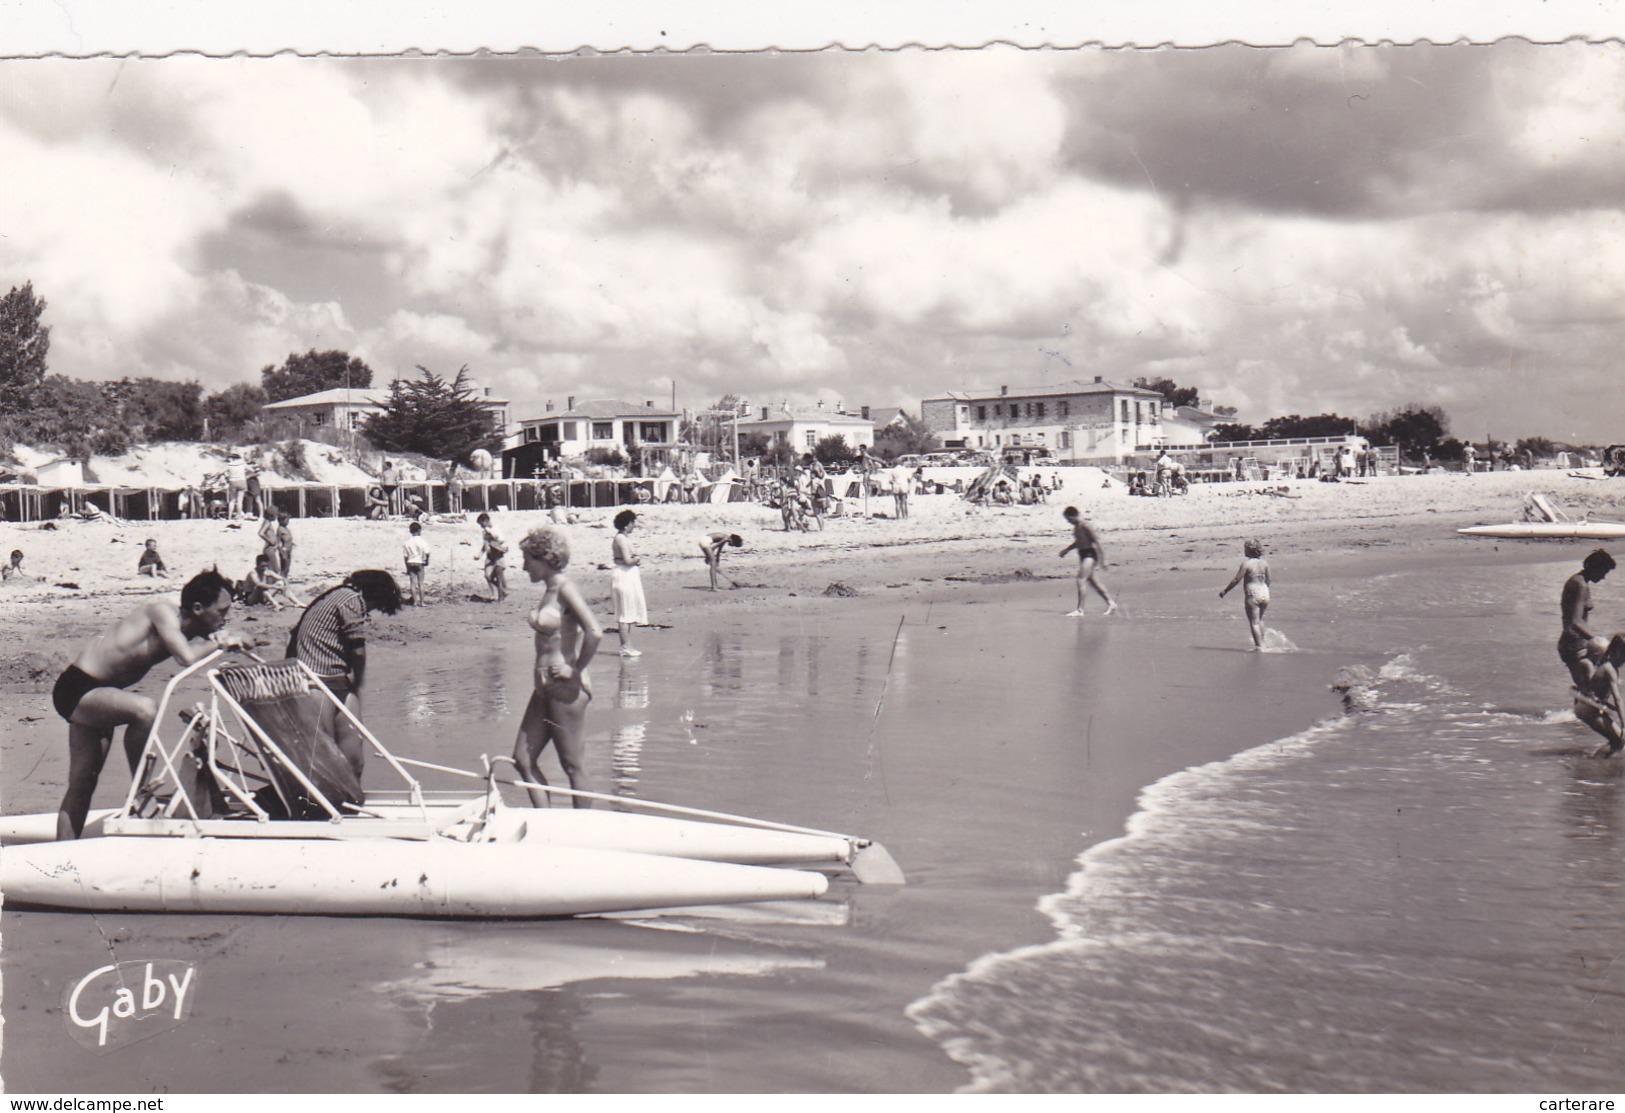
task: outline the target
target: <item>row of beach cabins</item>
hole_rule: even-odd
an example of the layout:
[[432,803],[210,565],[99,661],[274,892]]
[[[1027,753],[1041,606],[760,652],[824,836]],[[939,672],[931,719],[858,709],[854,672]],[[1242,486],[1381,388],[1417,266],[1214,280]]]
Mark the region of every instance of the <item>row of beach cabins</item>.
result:
[[[746,480],[724,463],[686,494],[668,470],[661,477],[543,478],[466,478],[455,492],[443,481],[407,481],[398,487],[396,511],[414,497],[426,514],[511,510],[515,511],[610,507],[683,500],[716,503],[746,501],[758,495],[756,482],[776,469],[759,468]],[[226,516],[224,491],[88,484],[71,486],[0,483],[0,520],[19,522],[105,515],[124,520],[168,520]],[[1334,470],[1341,448],[1358,440],[1350,436],[1226,444],[1220,451],[1185,445],[1168,451],[1184,465],[1186,479],[1196,483],[1269,480],[1295,477]],[[375,483],[342,485],[314,482],[296,482],[264,487],[262,495],[273,508],[296,518],[376,516]],[[1154,468],[1153,453],[1101,469],[1125,482]],[[1400,471],[1397,449],[1371,446],[1373,469],[1389,475]],[[1046,474],[1067,469],[1069,463],[1042,459],[1025,462],[1028,469]],[[944,469],[926,466],[924,478],[952,484],[948,471],[977,473],[980,469]],[[832,493],[851,497],[855,474],[845,483],[831,483]]]

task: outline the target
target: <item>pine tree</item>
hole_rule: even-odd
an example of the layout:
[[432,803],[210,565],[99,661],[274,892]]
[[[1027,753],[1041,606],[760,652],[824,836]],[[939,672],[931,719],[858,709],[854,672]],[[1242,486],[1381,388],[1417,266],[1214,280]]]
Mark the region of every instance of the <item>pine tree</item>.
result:
[[17,414],[32,408],[36,394],[47,373],[50,327],[41,324],[40,319],[47,304],[43,298],[36,298],[30,282],[13,288],[0,301],[0,416]]
[[396,379],[392,384],[384,412],[369,419],[362,430],[372,442],[385,451],[412,452],[464,466],[471,466],[471,453],[480,448],[495,452],[501,449],[502,432],[497,415],[480,402],[468,381],[468,367],[463,367],[450,382],[419,365],[421,380]]

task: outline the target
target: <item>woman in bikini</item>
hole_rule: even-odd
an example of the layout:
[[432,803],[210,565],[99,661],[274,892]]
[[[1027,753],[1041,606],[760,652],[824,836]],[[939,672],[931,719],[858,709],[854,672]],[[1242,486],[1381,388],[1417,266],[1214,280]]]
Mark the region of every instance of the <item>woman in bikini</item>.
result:
[[1590,615],[1593,609],[1591,598],[1591,584],[1599,582],[1614,569],[1616,562],[1606,550],[1596,549],[1584,559],[1581,570],[1570,576],[1563,586],[1560,604],[1562,630],[1557,647],[1560,658],[1568,668],[1575,685],[1582,686],[1589,680],[1593,668],[1586,654],[1587,643],[1595,636],[1589,628]]
[[1230,582],[1218,593],[1221,599],[1240,582],[1243,586],[1245,612],[1256,650],[1263,648],[1263,627],[1262,620],[1270,600],[1270,576],[1268,564],[1262,558],[1262,546],[1257,540],[1249,540],[1244,543],[1245,559]]
[[[545,786],[549,783],[537,764],[542,750],[552,743],[572,790],[591,791],[586,765],[585,713],[592,694],[586,668],[596,652],[602,636],[600,625],[577,587],[563,574],[571,555],[564,532],[548,525],[532,529],[520,543],[523,566],[532,583],[544,584],[544,594],[529,613],[528,621],[535,634],[534,690],[525,709],[515,743],[514,758],[523,779]],[[533,806],[548,807],[548,794],[535,788],[527,790]],[[592,807],[591,799],[575,797],[574,807]]]

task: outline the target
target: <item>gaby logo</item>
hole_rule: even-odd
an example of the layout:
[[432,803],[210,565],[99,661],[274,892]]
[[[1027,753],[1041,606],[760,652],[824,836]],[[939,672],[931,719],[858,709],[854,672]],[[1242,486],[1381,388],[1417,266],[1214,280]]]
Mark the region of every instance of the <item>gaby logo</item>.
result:
[[83,1046],[103,1050],[124,1046],[180,1025],[185,1020],[192,999],[196,970],[192,963],[179,960],[131,960],[99,967],[67,987],[64,994],[64,1010],[71,1034]]

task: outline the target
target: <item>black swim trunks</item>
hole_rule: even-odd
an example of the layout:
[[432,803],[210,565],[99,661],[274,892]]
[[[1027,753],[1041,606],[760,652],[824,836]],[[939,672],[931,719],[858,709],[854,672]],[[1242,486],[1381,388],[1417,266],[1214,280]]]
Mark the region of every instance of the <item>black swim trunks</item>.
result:
[[107,686],[107,682],[93,678],[75,665],[69,665],[59,677],[53,690],[52,698],[55,709],[64,720],[69,720],[85,694],[96,688]]

